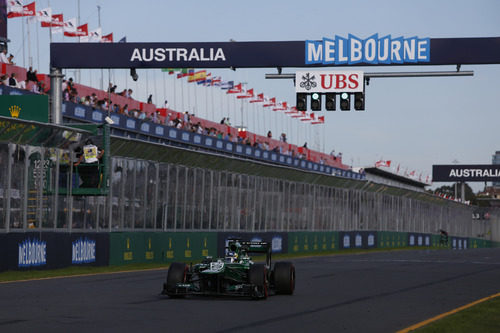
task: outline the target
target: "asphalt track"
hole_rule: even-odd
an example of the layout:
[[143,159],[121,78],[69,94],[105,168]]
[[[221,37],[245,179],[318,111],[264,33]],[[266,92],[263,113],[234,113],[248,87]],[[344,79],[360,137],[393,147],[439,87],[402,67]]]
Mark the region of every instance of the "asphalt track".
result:
[[500,291],[500,249],[401,251],[295,259],[297,282],[295,294],[291,296],[280,295],[259,301],[245,299],[194,297],[183,299],[170,299],[159,295],[167,270],[162,270],[88,276],[0,284],[0,332],[257,332],[393,332]]

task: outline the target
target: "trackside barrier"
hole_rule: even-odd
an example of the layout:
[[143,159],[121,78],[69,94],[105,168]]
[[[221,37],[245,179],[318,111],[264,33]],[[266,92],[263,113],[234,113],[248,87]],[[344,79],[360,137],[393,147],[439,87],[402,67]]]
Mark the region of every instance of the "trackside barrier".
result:
[[176,261],[190,262],[200,260],[206,256],[224,256],[226,243],[229,238],[240,238],[245,240],[264,241],[270,242],[273,253],[308,254],[319,254],[338,250],[358,248],[368,249],[383,248],[442,246],[459,250],[464,249],[500,247],[500,243],[482,239],[449,236],[448,245],[439,245],[440,235],[402,232],[387,232],[357,231],[341,232],[331,231],[329,232],[272,232],[252,233],[230,232],[137,232],[91,233],[33,232],[0,234],[0,271],[11,270],[53,269],[71,266],[89,265],[93,266],[122,265],[132,263],[168,263]]
[[333,251],[339,249],[339,232],[288,232],[288,253],[294,254],[298,254],[317,253]]
[[202,232],[118,232],[110,234],[110,265],[120,265],[134,263],[142,263],[153,262],[158,263],[165,262],[199,260],[209,255],[216,256],[217,233]]
[[28,232],[26,233],[11,233],[0,235],[0,248],[1,252],[0,263],[0,270],[50,269],[63,268],[61,267],[86,265],[97,266],[106,266],[109,262],[109,234],[103,233],[63,233],[49,232],[37,233]]
[[402,232],[393,232],[381,231],[383,232],[378,232],[378,248],[397,248],[404,247],[408,246],[408,233]]

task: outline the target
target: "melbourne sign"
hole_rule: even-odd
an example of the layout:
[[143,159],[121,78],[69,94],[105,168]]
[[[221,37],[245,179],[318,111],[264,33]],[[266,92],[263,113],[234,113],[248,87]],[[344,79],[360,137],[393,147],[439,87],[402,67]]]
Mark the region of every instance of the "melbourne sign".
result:
[[455,182],[458,181],[500,181],[500,165],[433,165],[433,170],[432,177],[433,181]]
[[423,62],[425,63],[430,61],[430,39],[414,37],[408,38],[399,37],[392,39],[390,35],[380,38],[375,34],[365,39],[358,38],[350,33],[347,39],[337,35],[334,39],[325,38],[321,41],[305,41],[306,54],[305,61],[306,64],[339,65],[348,65],[361,63],[368,64],[398,64]]
[[362,37],[349,34],[345,36],[337,36],[325,37],[319,40],[289,41],[226,42],[134,43],[51,43],[50,51],[51,67],[62,68],[241,68],[305,67],[328,66],[371,66],[394,65],[431,65],[500,64],[500,37],[470,38],[445,38],[411,37],[372,34]]
[[295,80],[296,84],[296,92],[304,92],[308,93],[313,92],[323,93],[328,92],[362,92],[364,87],[363,83],[364,79],[364,75],[362,71],[297,71]]
[[22,267],[39,266],[46,265],[47,261],[47,244],[45,241],[41,241],[37,239],[27,239],[22,242],[18,244],[18,267]]

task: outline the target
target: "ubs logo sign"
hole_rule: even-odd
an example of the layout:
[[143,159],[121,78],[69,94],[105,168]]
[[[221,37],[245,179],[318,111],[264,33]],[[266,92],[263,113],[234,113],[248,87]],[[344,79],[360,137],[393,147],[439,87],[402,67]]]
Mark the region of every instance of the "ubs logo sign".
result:
[[364,86],[364,73],[361,71],[297,71],[295,79],[296,83],[296,92],[299,93],[313,93],[311,92],[324,93],[331,92],[335,93],[346,92],[350,93],[357,92],[363,92]]

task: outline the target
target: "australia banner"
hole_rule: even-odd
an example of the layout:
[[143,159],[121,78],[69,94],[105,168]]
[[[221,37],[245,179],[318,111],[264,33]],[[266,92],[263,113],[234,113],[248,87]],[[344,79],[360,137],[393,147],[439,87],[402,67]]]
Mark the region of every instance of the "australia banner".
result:
[[483,182],[488,181],[500,181],[500,165],[433,165],[432,178],[433,182],[462,182],[479,181]]

